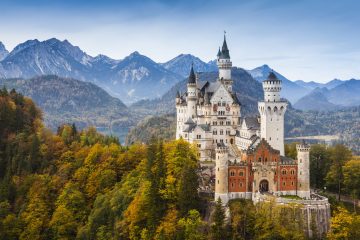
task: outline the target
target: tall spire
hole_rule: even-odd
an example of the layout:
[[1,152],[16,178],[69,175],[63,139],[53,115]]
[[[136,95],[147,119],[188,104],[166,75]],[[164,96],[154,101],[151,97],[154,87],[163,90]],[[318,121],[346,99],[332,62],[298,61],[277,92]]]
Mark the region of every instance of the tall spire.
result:
[[188,83],[196,83],[196,78],[193,67],[193,63],[192,62],[190,73],[188,80]]
[[224,30],[224,39],[221,51],[221,58],[226,59],[230,59],[229,51],[226,40],[226,33]]

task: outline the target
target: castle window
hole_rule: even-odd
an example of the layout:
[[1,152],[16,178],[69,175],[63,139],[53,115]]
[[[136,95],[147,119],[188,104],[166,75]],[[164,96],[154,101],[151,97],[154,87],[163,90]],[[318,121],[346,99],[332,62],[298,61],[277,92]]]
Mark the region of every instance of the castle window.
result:
[[223,130],[220,130],[220,135],[223,135]]
[[293,169],[291,169],[290,174],[293,175],[295,174],[295,170]]
[[239,185],[241,187],[243,187],[243,183],[241,181]]
[[201,148],[201,144],[197,144],[197,147],[200,148]]
[[233,189],[234,185],[234,184],[232,183],[231,185]]
[[201,139],[201,135],[197,135],[197,137],[196,135],[197,139]]
[[243,170],[242,172],[241,170],[239,173],[239,176],[243,176],[244,174]]
[[292,180],[291,185],[294,186],[294,182]]
[[235,172],[233,171],[231,171],[230,174],[230,176],[235,176]]
[[286,182],[283,182],[283,186],[286,186]]
[[287,173],[286,169],[283,169],[282,171],[282,175],[286,175]]

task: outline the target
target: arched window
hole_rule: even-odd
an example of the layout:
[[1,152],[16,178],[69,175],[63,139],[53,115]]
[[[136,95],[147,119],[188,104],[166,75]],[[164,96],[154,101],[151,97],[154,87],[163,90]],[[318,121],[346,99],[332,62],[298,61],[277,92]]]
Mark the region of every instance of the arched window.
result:
[[235,172],[233,171],[231,171],[230,174],[230,176],[235,176]]
[[282,175],[286,175],[287,173],[286,169],[283,169],[282,171]]

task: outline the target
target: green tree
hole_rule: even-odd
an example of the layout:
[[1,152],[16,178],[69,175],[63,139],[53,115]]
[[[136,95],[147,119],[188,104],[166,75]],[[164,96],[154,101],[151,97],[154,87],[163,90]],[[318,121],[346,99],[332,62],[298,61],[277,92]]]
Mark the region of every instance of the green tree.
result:
[[200,199],[198,194],[198,190],[199,182],[197,172],[196,173],[197,168],[194,166],[185,165],[182,171],[181,177],[179,185],[178,201],[178,205],[180,210],[181,215],[185,215],[189,210],[194,209],[199,209],[199,205]]
[[338,201],[342,200],[341,199],[341,195],[343,187],[344,176],[343,171],[343,167],[345,163],[351,159],[352,155],[351,151],[345,146],[340,144],[338,144],[331,148],[331,165],[330,170],[327,175],[326,178],[326,184],[332,189],[336,189],[338,196]]
[[220,240],[226,238],[227,235],[225,227],[225,211],[223,205],[222,207],[222,202],[220,198],[217,199],[215,206],[215,210],[212,217],[211,234],[211,239],[216,240]]
[[330,151],[328,151],[326,145],[319,144],[315,144],[311,146],[310,153],[310,181],[311,185],[317,189],[322,189],[325,185],[325,179],[330,167],[331,163],[330,155]]
[[178,233],[177,239],[192,240],[201,240],[205,239],[205,235],[203,230],[204,224],[201,219],[199,212],[196,210],[190,210],[187,217],[183,218],[180,219],[178,223],[180,229]]
[[253,239],[254,235],[254,226],[256,217],[255,207],[252,201],[250,200],[238,199],[240,200],[233,200],[229,202],[229,206],[231,217],[231,229],[232,239]]

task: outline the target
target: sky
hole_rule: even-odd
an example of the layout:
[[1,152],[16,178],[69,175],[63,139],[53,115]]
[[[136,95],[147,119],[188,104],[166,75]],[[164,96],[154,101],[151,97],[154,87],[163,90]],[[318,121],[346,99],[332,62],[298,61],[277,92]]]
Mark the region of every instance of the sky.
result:
[[115,59],[121,59],[136,50],[158,62],[165,62],[182,53],[191,53],[206,62],[215,59],[218,48],[222,43],[224,30],[226,31],[227,41],[234,66],[250,69],[266,64],[291,80],[326,82],[336,78],[341,79],[360,78],[360,13],[360,1],[354,0],[196,0],[142,0],[30,0],[0,0],[0,40],[10,52],[18,44],[30,39],[44,40],[55,37],[61,40],[66,39],[92,56],[103,54]]

